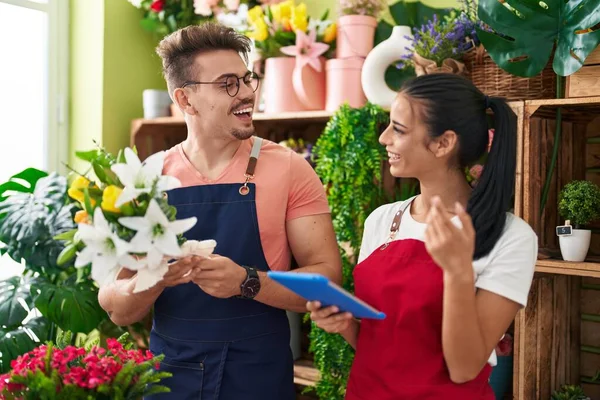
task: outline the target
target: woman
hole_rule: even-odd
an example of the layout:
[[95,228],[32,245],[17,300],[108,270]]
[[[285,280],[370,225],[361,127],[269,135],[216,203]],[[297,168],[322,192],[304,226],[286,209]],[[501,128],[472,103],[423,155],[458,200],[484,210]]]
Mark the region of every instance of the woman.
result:
[[[391,174],[396,177],[414,177],[420,181],[420,195],[405,201],[379,207],[366,220],[359,262],[354,271],[356,295],[387,314],[387,319],[359,321],[333,307],[321,308],[318,302],[309,302],[307,306],[315,323],[328,332],[340,334],[357,350],[346,393],[346,400],[427,399],[462,400],[482,399],[493,400],[494,395],[488,382],[492,366],[496,363],[495,347],[513,320],[519,308],[526,305],[537,256],[537,237],[527,223],[510,213],[515,177],[516,151],[516,116],[503,99],[486,97],[469,81],[456,75],[436,74],[419,77],[407,83],[399,93],[391,109],[391,123],[379,138],[388,151]],[[466,181],[464,167],[479,160],[488,148],[487,108],[494,112],[495,134],[486,165],[476,187],[472,189]]]

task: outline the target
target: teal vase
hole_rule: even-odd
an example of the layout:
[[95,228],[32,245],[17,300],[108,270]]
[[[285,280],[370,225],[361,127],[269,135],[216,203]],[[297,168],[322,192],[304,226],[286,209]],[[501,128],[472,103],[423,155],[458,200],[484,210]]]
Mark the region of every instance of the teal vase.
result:
[[490,378],[490,385],[495,393],[496,400],[504,400],[506,394],[510,392],[512,383],[513,365],[513,356],[498,356],[498,361],[496,366],[492,370]]

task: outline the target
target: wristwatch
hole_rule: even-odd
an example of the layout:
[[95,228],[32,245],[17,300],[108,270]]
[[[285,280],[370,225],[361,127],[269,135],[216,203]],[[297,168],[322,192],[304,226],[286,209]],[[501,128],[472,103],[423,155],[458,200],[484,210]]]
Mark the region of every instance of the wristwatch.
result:
[[256,269],[252,267],[242,266],[246,270],[247,274],[246,278],[240,287],[241,289],[241,298],[252,299],[260,292],[261,284],[258,273]]

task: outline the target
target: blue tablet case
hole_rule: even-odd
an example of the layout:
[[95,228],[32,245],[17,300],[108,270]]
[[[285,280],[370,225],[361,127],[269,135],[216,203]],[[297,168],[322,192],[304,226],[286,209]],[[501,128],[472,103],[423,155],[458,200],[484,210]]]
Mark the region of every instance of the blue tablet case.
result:
[[348,312],[352,313],[354,317],[362,319],[384,319],[386,315],[382,312],[377,310],[363,301],[354,296],[324,276],[316,273],[303,273],[271,271],[267,273],[268,277],[283,285],[300,296],[310,301],[319,301],[323,307],[333,305],[337,306],[341,312]]

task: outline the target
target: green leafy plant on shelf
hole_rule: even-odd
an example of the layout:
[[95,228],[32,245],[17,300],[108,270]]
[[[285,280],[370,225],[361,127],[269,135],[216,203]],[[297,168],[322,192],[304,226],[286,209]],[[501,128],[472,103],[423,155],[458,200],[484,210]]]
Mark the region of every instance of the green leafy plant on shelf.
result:
[[558,206],[560,215],[567,220],[569,220],[575,229],[580,229],[592,222],[600,217],[600,187],[589,181],[582,180],[578,181],[573,181],[567,184],[561,191],[559,195],[559,202]]
[[[317,141],[313,150],[317,173],[326,187],[335,230],[342,260],[343,272],[343,287],[353,293],[354,283],[352,274],[361,243],[364,223],[368,215],[377,207],[387,202],[395,200],[399,197],[406,198],[414,194],[415,186],[407,186],[390,195],[385,192],[382,183],[382,165],[387,156],[384,147],[378,143],[378,138],[383,129],[389,122],[388,114],[378,106],[369,104],[356,110],[344,104],[331,119]],[[321,374],[321,378],[315,389],[320,398],[331,400],[343,399],[349,372],[354,356],[353,349],[338,335],[328,334],[313,324],[310,334],[310,351],[314,353],[315,363]]]
[[551,400],[590,400],[590,398],[585,394],[583,390],[580,386],[572,385],[563,385],[558,391],[554,391],[552,395]]
[[[6,254],[13,260],[24,265],[23,273],[0,282],[0,345],[0,373],[8,371],[12,360],[45,342],[54,340],[61,331],[71,331],[82,337],[107,337],[121,335],[125,330],[113,324],[98,303],[98,288],[90,278],[90,266],[76,269],[73,260],[59,263],[62,254],[69,250],[62,239],[75,229],[74,217],[77,209],[68,198],[68,178],[55,173],[50,174],[33,168],[28,168],[12,177],[0,186],[0,255]],[[128,328],[143,342],[147,335],[140,323]]]

